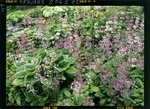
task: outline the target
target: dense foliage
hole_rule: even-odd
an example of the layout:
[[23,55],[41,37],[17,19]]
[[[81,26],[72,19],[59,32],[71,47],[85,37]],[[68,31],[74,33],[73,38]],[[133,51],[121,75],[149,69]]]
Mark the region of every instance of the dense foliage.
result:
[[45,106],[43,105],[56,106],[144,106],[144,16],[142,11],[142,7],[132,6],[105,6],[107,7],[99,6],[78,6],[74,7],[72,6],[52,7],[46,6],[44,7],[39,7],[29,10],[18,10],[11,12],[7,16],[7,48],[6,46],[7,54],[6,71],[7,78],[6,85],[7,101],[7,105],[37,106]]

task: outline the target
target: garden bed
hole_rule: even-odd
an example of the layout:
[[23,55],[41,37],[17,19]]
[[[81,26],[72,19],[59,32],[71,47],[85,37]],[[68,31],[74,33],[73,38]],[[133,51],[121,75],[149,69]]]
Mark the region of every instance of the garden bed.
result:
[[52,7],[46,6],[42,7],[38,6],[30,10],[17,10],[10,12],[7,16],[7,36],[6,34],[7,45],[6,49],[7,53],[6,73],[7,77],[6,83],[7,105],[36,106],[115,106],[144,106],[144,15],[142,11],[142,7],[136,6],[70,6]]

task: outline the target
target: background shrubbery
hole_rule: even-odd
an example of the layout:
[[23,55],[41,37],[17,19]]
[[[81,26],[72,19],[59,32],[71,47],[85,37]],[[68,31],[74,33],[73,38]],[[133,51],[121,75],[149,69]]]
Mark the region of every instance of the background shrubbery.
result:
[[21,105],[26,106],[30,105],[35,106],[53,105],[58,106],[124,106],[144,106],[144,16],[142,11],[143,7],[131,6],[83,6],[75,6],[77,7],[69,6],[54,7],[44,6],[46,7],[38,6],[28,10],[20,10],[13,7],[7,7],[7,48],[6,46],[7,54],[6,53],[7,59],[6,71],[7,79],[6,83],[7,101],[7,105]]

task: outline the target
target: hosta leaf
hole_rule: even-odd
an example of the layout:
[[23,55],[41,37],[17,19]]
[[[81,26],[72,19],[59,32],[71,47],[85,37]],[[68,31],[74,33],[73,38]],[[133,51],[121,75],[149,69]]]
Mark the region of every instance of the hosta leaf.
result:
[[102,98],[102,100],[101,98],[99,104],[102,105],[104,105],[106,103],[106,99]]
[[[62,61],[63,60],[62,52],[60,52],[59,54],[56,54],[56,56],[54,57],[54,63],[55,61],[59,60],[58,62]],[[59,60],[60,59],[60,60]]]
[[139,79],[137,77],[136,82],[136,83],[139,87],[143,88],[144,87],[143,82]]
[[70,64],[73,64],[75,62],[76,58],[73,58],[71,57],[66,60],[69,61]]
[[68,55],[63,55],[63,59],[65,60],[68,59]]
[[16,73],[11,77],[16,78],[24,78],[27,73],[25,70],[23,70],[21,71]]
[[25,62],[29,61],[33,59],[33,57],[24,57],[23,60]]
[[61,72],[67,69],[69,66],[70,65],[69,62],[65,61],[61,61],[61,63],[60,61],[57,67],[54,66],[54,68],[58,70],[60,72]]
[[29,63],[24,66],[26,66],[26,70],[29,71],[34,71],[36,67],[36,64]]
[[61,68],[67,69],[69,66],[70,65],[69,62],[65,61],[61,61],[58,66]]
[[19,77],[19,79],[17,78],[13,81],[12,85],[19,86],[19,85],[23,85],[24,83],[24,79],[20,79]]
[[23,66],[22,65],[22,63],[21,62],[17,62],[13,64],[17,67]]
[[34,76],[29,76],[27,77],[26,78],[26,83],[32,83],[40,81],[39,80],[39,78],[35,78]]
[[73,67],[70,67],[64,71],[68,74],[72,74],[71,75],[75,74],[76,71],[77,73],[77,69],[76,69]]
[[25,66],[23,65],[18,67],[17,66],[16,72],[18,72],[24,70],[25,70]]

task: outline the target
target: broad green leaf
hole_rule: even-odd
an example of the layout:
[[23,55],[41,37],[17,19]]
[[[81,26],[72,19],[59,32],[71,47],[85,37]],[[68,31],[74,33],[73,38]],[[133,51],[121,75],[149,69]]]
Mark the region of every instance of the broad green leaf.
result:
[[26,70],[29,71],[34,71],[36,67],[36,65],[37,64],[29,63],[24,66],[26,66]]
[[65,76],[62,75],[61,79],[64,80],[66,80]]
[[144,106],[144,102],[143,102],[139,104],[142,106]]
[[19,77],[19,79],[17,78],[13,81],[12,85],[19,86],[19,85],[23,85],[24,83],[24,79],[20,79]]
[[139,87],[143,88],[144,87],[143,82],[139,79],[137,77],[136,82],[136,83]]
[[25,62],[29,61],[33,59],[33,57],[24,57],[23,60]]
[[25,66],[23,65],[18,67],[17,66],[16,72],[18,72],[24,70],[25,70]]
[[59,94],[58,97],[58,99],[59,101],[63,99],[63,94]]
[[107,100],[103,98],[101,99],[100,100],[99,104],[101,105],[105,105],[106,101]]
[[76,60],[76,58],[71,57],[66,60],[71,64],[73,64]]
[[68,74],[71,74],[72,75],[76,73],[77,71],[78,70],[73,67],[70,67],[68,68],[64,71]]
[[89,91],[87,91],[84,93],[83,94],[85,97],[89,95]]
[[60,72],[61,72],[67,69],[69,66],[70,65],[69,62],[65,61],[61,61],[61,63],[60,61],[57,67],[54,66],[54,68],[58,70]]
[[13,64],[17,67],[23,66],[22,65],[22,63],[21,62],[17,62]]
[[44,98],[43,96],[43,101],[46,101],[47,100],[49,96],[47,94]]
[[24,78],[27,73],[25,70],[23,70],[21,71],[16,73],[11,77],[16,78]]
[[[62,52],[60,52],[59,54],[56,54],[56,56],[54,57],[54,63],[55,61],[59,60],[58,62],[62,61],[63,60]],[[59,60],[60,59],[60,60]]]
[[111,103],[109,104],[107,105],[109,106],[115,106],[115,104]]
[[92,85],[91,90],[93,90],[93,92],[99,92],[100,91],[99,87],[93,86]]
[[141,96],[137,93],[133,93],[129,96],[134,97],[136,97]]
[[66,70],[69,66],[70,65],[69,62],[65,61],[61,61],[61,63],[60,61],[58,66],[61,68],[65,68]]
[[68,55],[63,55],[63,59],[65,60],[68,59]]
[[120,97],[118,97],[119,100],[123,102],[124,102],[124,99]]
[[26,83],[32,83],[40,81],[39,80],[39,78],[35,78],[34,76],[29,76],[27,77],[26,78]]
[[85,85],[83,89],[84,89],[84,91],[88,90],[89,86],[90,85]]
[[69,90],[64,90],[64,94],[68,97],[71,97],[71,92],[70,94]]
[[102,95],[102,93],[100,92],[96,92],[94,95],[97,97],[101,97]]
[[19,95],[16,100],[16,102],[20,107],[21,103],[21,97]]

